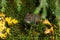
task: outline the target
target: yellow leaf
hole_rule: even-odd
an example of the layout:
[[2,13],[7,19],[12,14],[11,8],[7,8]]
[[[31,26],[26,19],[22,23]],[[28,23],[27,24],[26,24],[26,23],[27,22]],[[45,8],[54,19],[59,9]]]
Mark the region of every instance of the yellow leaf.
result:
[[5,19],[6,23],[7,21],[10,26],[12,23],[11,17],[6,17]]
[[51,26],[51,24],[48,19],[45,19],[43,22],[43,24],[46,24]]
[[14,19],[11,21],[15,24],[17,24],[19,22],[15,19]]
[[2,17],[5,17],[5,14],[4,13],[0,13],[1,18]]
[[6,38],[6,34],[0,33],[0,37],[3,39]]
[[6,33],[10,34],[10,28],[7,28],[6,31]]
[[46,28],[45,32],[43,33],[48,34],[50,33],[50,29]]

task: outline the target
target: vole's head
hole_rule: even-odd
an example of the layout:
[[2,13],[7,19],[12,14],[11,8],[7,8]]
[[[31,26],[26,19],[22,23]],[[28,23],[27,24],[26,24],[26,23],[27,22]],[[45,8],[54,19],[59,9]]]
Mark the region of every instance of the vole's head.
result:
[[32,23],[34,20],[34,15],[30,13],[27,13],[27,14],[24,20],[26,23]]
[[27,13],[27,14],[24,20],[26,23],[35,23],[39,21],[40,20],[40,16],[38,15],[30,14],[32,13]]

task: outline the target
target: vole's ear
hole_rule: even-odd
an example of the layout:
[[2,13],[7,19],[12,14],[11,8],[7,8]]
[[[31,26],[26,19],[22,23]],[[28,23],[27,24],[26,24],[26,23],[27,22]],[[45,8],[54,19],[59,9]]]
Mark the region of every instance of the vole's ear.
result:
[[26,17],[31,15],[32,14],[28,12],[26,15]]

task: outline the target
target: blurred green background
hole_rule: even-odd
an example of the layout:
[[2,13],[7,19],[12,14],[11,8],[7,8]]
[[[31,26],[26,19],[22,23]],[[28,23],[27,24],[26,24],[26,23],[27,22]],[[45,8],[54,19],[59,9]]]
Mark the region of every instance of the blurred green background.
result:
[[[45,28],[47,27],[51,27],[48,25],[49,26],[42,24],[44,23],[38,22],[37,25],[34,20],[31,20],[34,21],[34,23],[26,23],[24,20],[27,14],[27,13],[31,13],[32,15],[36,15],[40,14],[41,20],[48,19],[49,20],[51,24],[55,24],[56,26],[56,28],[54,28],[54,38],[55,36],[54,40],[60,40],[60,0],[0,0],[0,12],[4,12],[2,13],[7,14],[5,15],[13,18],[15,18],[20,22],[18,24],[14,25],[11,26],[10,24],[11,28],[11,35],[8,35],[6,39],[0,39],[3,40],[52,40],[52,35],[51,34],[47,35],[44,34]],[[27,17],[29,17],[28,15]],[[26,18],[26,20],[27,20],[27,19]],[[38,20],[38,19],[37,18],[37,20]],[[31,21],[30,21],[30,22],[31,22]]]

